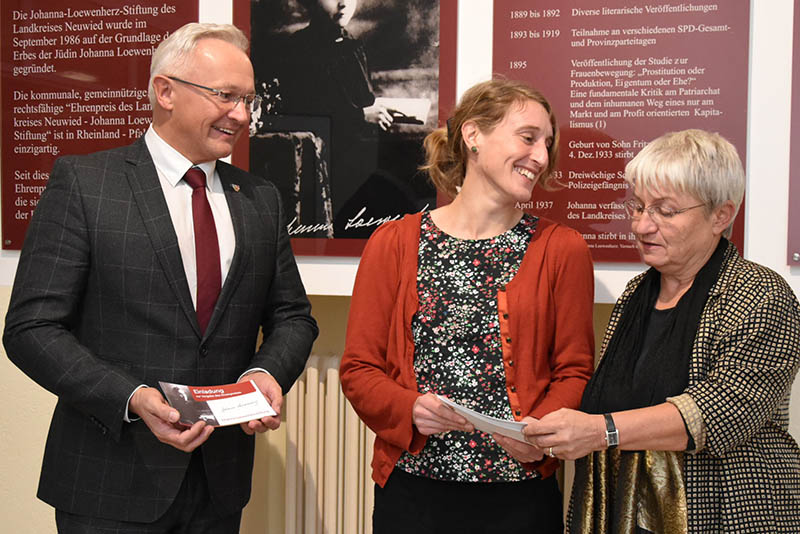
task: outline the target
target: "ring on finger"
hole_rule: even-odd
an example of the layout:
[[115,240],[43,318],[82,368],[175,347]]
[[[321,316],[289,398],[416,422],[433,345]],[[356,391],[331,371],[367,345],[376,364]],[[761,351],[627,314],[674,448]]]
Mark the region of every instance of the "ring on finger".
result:
[[547,453],[548,456],[553,457],[555,456],[553,452],[553,447],[549,447]]

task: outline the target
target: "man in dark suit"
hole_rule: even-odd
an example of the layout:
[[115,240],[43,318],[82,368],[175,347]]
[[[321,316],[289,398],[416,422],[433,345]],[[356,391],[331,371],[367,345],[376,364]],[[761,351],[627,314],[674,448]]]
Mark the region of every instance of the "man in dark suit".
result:
[[[283,396],[302,371],[317,331],[290,247],[276,188],[267,181],[217,160],[230,154],[238,137],[248,130],[250,108],[257,104],[246,36],[230,25],[188,24],[158,46],[151,63],[150,95],[154,121],[144,136],[127,147],[57,160],[28,231],[18,265],[3,341],[11,361],[58,398],[44,454],[38,497],[55,507],[59,532],[238,532],[241,511],[249,498],[255,433],[279,427],[279,416],[216,429],[199,422],[189,428],[177,424],[178,415],[157,389],[159,380],[192,385],[212,385],[253,379],[279,413]],[[257,347],[258,330],[263,331],[263,343]]]

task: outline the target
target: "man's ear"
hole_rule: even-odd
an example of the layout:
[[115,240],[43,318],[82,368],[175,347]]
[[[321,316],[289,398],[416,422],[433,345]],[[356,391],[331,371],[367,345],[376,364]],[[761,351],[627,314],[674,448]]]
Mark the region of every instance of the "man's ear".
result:
[[173,98],[174,100],[174,94],[173,85],[167,77],[162,75],[156,75],[153,79],[152,83],[156,100],[159,106],[164,109],[170,111],[173,109],[174,105]]

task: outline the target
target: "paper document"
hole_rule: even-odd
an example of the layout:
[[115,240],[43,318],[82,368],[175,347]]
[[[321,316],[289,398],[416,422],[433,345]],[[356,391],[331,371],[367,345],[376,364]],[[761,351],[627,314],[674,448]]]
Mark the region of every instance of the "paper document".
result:
[[180,412],[180,422],[189,425],[201,420],[212,426],[225,426],[276,415],[272,407],[253,381],[249,381],[232,384],[209,386],[190,386],[165,382],[159,382],[166,398],[170,405]]
[[431,104],[430,100],[426,98],[402,98],[376,97],[375,104],[380,105],[388,109],[396,123],[417,124],[424,125],[427,119]]
[[491,434],[496,433],[521,441],[526,442],[525,437],[521,430],[527,425],[521,422],[505,420],[485,415],[471,409],[465,407],[443,396],[438,396],[441,401],[446,405],[452,408],[460,415],[469,421],[478,430]]

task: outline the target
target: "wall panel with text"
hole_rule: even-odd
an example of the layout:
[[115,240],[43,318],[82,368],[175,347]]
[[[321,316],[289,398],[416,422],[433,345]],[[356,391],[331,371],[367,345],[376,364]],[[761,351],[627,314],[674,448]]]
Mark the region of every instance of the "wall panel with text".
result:
[[[622,203],[630,194],[622,178],[626,164],[647,142],[668,131],[697,128],[718,132],[733,142],[744,162],[746,149],[749,19],[750,6],[748,0],[734,0],[712,3],[686,3],[643,0],[608,0],[600,4],[592,0],[503,0],[494,2],[493,71],[512,78],[525,80],[542,91],[554,107],[561,131],[559,171],[565,188],[553,194],[537,190],[527,208],[531,212],[564,222],[583,233],[596,261],[639,261]],[[741,248],[743,239],[743,216],[737,219],[732,240]]]
[[57,157],[68,154],[82,154],[130,143],[144,133],[150,123],[152,111],[147,96],[150,59],[154,50],[168,33],[188,22],[198,20],[197,3],[159,0],[72,0],[66,4],[59,0],[3,0],[1,9],[4,26],[2,37],[2,145],[2,249],[20,249],[31,216]]

